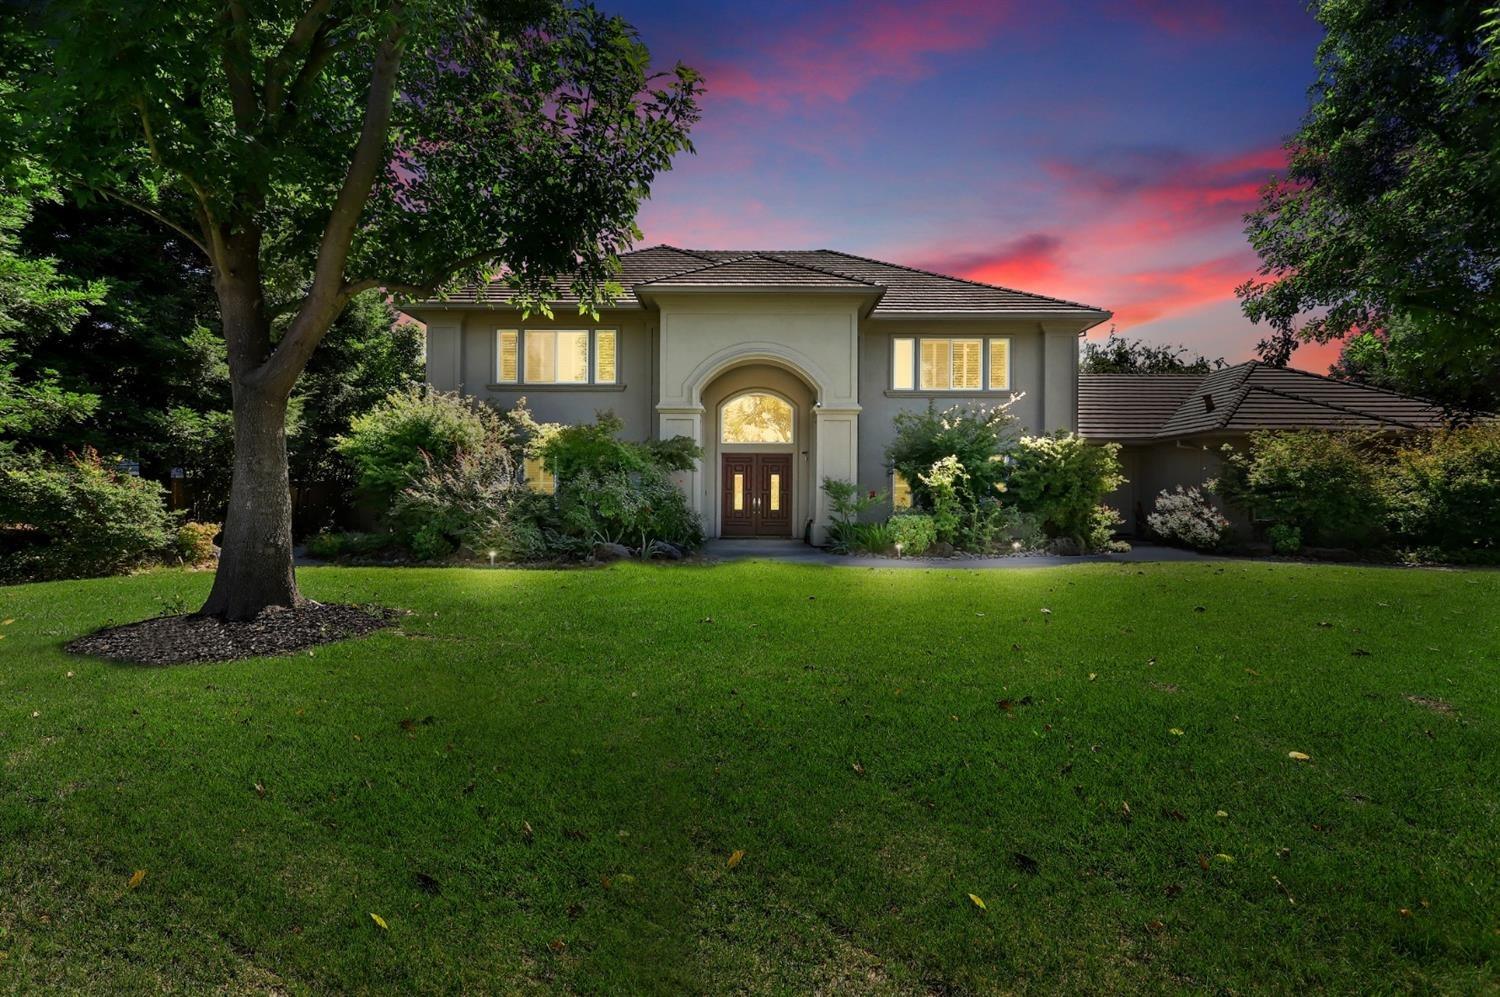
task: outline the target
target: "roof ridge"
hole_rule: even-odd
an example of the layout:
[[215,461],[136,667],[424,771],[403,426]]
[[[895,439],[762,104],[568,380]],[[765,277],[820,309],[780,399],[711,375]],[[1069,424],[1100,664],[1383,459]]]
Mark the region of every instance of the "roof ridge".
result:
[[695,253],[687,254],[706,260],[705,266],[692,267],[670,274],[666,274],[647,281],[636,282],[633,286],[644,286],[703,272],[714,269],[732,263],[740,262],[746,259],[754,258],[755,253],[724,260],[709,260]]
[[786,265],[878,288],[885,289],[885,285],[862,278],[840,273],[826,268],[787,259],[772,251],[764,251],[753,254],[758,258],[770,260]]
[[1354,415],[1364,419],[1398,425],[1414,432],[1419,432],[1421,427],[1403,420],[1379,415],[1335,403],[1307,397],[1276,388],[1263,385],[1251,385],[1246,391],[1259,391],[1276,395],[1300,402]]
[[1002,285],[978,281],[902,264],[877,259],[843,251],[823,248],[810,252],[823,252],[932,277],[939,278],[965,284],[1012,293],[1103,313],[1112,316],[1114,312],[1080,302],[1018,289]]
[[1267,369],[1297,374],[1344,386],[1380,392],[1401,399],[1418,401],[1438,409],[1443,408],[1440,404],[1429,398],[1404,393],[1382,386],[1338,378],[1328,375],[1289,366],[1277,366],[1258,361],[1246,361],[1263,366]]
[[642,250],[633,250],[632,252],[646,251],[644,249],[662,248],[677,252],[681,254],[703,260],[711,260],[711,258],[707,257],[700,253],[680,247],[664,243],[660,243],[650,247],[646,247]]

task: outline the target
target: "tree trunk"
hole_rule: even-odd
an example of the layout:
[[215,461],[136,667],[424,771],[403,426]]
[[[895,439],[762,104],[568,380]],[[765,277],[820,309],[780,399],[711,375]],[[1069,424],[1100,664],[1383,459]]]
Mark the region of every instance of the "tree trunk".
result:
[[290,607],[300,603],[292,559],[292,517],[285,432],[286,399],[237,383],[234,390],[234,465],[228,510],[222,536],[221,553],[213,588],[199,614],[236,621],[251,619],[267,607]]
[[289,386],[264,384],[257,377],[271,351],[270,330],[259,276],[259,232],[249,228],[226,240],[215,282],[231,374],[234,433],[234,466],[219,563],[212,591],[198,614],[236,621],[251,619],[268,607],[292,607],[300,602],[292,560],[292,519],[285,428]]

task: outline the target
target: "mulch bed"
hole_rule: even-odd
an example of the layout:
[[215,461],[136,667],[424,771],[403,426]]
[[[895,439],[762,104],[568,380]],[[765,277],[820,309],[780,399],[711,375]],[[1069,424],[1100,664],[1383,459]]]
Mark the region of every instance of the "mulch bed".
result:
[[270,608],[251,620],[236,623],[190,615],[166,616],[102,630],[77,639],[65,646],[69,652],[126,662],[160,665],[194,662],[220,662],[260,656],[288,654],[324,644],[360,636],[393,626],[399,614],[389,609],[308,602],[295,608]]

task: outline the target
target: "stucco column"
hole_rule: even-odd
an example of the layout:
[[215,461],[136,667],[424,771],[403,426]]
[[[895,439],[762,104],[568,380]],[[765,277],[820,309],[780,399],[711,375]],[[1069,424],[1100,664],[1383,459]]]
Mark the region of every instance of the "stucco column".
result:
[[840,479],[858,483],[858,418],[860,409],[857,405],[841,407],[818,405],[814,407],[814,416],[816,465],[812,485],[815,491],[812,540],[816,545],[826,542],[830,513],[828,498],[821,488],[824,478]]
[[1043,325],[1044,377],[1042,431],[1049,433],[1061,430],[1076,431],[1077,421],[1078,338],[1076,329],[1051,327]]
[[[702,405],[678,406],[658,405],[659,439],[665,440],[678,436],[685,436],[691,439],[700,447],[704,446],[703,423],[703,409]],[[691,470],[673,473],[674,480],[687,497],[689,507],[703,519],[707,519],[703,505],[702,486],[703,476],[702,461],[698,460]]]

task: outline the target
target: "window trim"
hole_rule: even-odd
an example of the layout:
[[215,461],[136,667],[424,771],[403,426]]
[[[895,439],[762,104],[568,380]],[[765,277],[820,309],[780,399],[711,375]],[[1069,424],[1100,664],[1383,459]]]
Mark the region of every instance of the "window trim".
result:
[[[1010,335],[989,335],[982,333],[966,334],[936,335],[915,334],[890,336],[891,344],[888,351],[889,376],[887,380],[887,395],[977,395],[1011,392],[1013,380],[1013,359],[1014,337]],[[921,380],[922,360],[922,345],[926,341],[944,341],[948,343],[949,380],[951,384],[955,352],[952,344],[960,342],[978,342],[980,346],[980,384],[979,388],[949,387],[923,387]],[[997,385],[990,383],[992,344],[999,341],[1005,341],[1005,385]],[[911,386],[902,386],[898,377],[898,343],[911,342],[911,368],[904,380]]]
[[[620,379],[622,332],[619,326],[575,326],[494,327],[492,338],[492,388],[521,388],[543,390],[623,390],[624,386]],[[580,333],[587,335],[587,355],[584,381],[537,380],[528,380],[526,366],[526,340],[529,333]],[[599,379],[599,336],[602,332],[614,335],[614,378],[608,381]],[[515,333],[516,341],[516,376],[512,379],[503,378],[503,359],[502,334]],[[554,341],[554,374],[556,369],[556,346]]]

